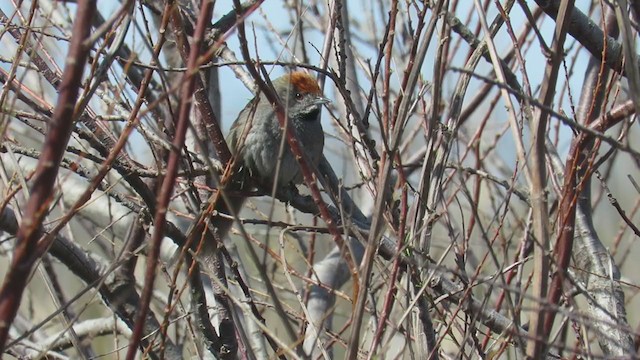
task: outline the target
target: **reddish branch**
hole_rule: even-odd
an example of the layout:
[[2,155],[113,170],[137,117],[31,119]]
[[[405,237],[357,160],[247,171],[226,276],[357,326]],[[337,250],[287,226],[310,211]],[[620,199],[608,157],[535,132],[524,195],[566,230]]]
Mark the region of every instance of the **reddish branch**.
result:
[[[547,205],[546,182],[545,143],[549,113],[541,108],[536,114],[531,126],[533,135],[532,140],[531,162],[529,167],[531,191],[531,203],[533,218],[533,229],[539,245],[534,248],[533,296],[542,299],[547,295],[549,264],[547,253],[549,241],[549,221]],[[559,75],[559,67],[564,58],[564,44],[569,24],[569,19],[574,6],[574,0],[562,0],[558,13],[552,47],[552,52],[547,64],[540,92],[540,101],[546,108],[552,104]],[[549,333],[545,332],[544,323],[546,317],[543,304],[536,304],[530,317],[529,338],[526,351],[527,357],[540,358],[545,352]]]
[[172,196],[176,178],[181,159],[181,149],[183,148],[189,123],[189,115],[191,107],[191,99],[195,86],[194,76],[198,76],[198,58],[207,26],[211,21],[213,2],[209,1],[202,1],[201,7],[190,52],[187,71],[184,75],[181,92],[181,100],[175,134],[167,166],[166,174],[158,195],[157,209],[154,218],[155,229],[150,240],[150,245],[145,276],[145,286],[142,293],[138,316],[133,332],[126,358],[130,360],[135,357],[137,346],[141,338],[144,326],[144,320],[148,312],[154,284],[158,260],[160,253],[160,245],[163,237],[168,204]]
[[37,250],[37,245],[40,235],[39,231],[43,221],[48,212],[54,193],[53,189],[60,164],[72,131],[75,117],[74,110],[78,95],[85,63],[89,54],[90,46],[86,41],[90,34],[91,22],[96,10],[96,0],[79,1],[70,44],[57,102],[44,143],[42,153],[37,166],[30,198],[27,203],[23,220],[18,231],[13,259],[0,292],[0,352],[4,351],[9,329],[17,313],[32,267],[41,254]]
[[[240,23],[238,27],[238,32],[241,39],[241,50],[244,58],[247,63],[247,69],[257,83],[259,91],[263,92],[269,101],[274,107],[281,127],[284,129],[287,142],[300,165],[305,184],[308,186],[312,197],[319,210],[321,218],[324,220],[334,241],[342,251],[348,251],[348,247],[343,238],[327,206],[323,200],[314,175],[306,160],[300,144],[295,135],[291,127],[285,127],[286,121],[285,116],[286,112],[280,101],[275,93],[261,78],[249,54],[244,28]],[[357,284],[358,276],[357,267],[351,254],[346,254],[345,259],[350,270],[355,283]],[[239,1],[234,1],[234,6],[239,9],[240,5]]]
[[[222,164],[227,164],[232,157],[221,130],[219,126],[219,122],[216,118],[213,108],[208,98],[208,93],[201,76],[193,76],[194,85],[193,88],[194,104],[198,111],[210,140],[213,144],[219,158]],[[184,31],[184,26],[181,15],[179,11],[173,11],[171,17],[171,22],[174,28],[174,35],[176,38],[177,47],[182,57],[186,60],[190,53],[190,49],[186,31]],[[219,44],[227,37],[221,36],[212,47],[213,49],[208,50],[209,53],[220,46]],[[222,31],[227,29],[218,29]],[[219,31],[217,35],[222,34]]]
[[[593,165],[593,157],[598,146],[592,147],[588,144],[593,144],[594,137],[590,134],[583,132],[573,140],[567,160],[565,170],[565,177],[559,211],[560,226],[561,230],[555,248],[555,261],[557,268],[553,275],[548,297],[548,305],[551,309],[546,313],[545,322],[545,332],[550,332],[555,316],[555,311],[550,311],[558,304],[562,291],[562,287],[568,267],[573,246],[577,204],[579,196],[594,170]],[[633,104],[630,100],[618,106],[594,121],[590,127],[593,130],[603,133],[636,111]]]

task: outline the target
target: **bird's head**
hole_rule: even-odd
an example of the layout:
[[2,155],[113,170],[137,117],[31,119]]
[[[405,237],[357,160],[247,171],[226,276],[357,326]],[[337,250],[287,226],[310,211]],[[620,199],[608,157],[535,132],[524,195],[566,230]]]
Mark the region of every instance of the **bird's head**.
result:
[[302,72],[292,72],[273,81],[273,85],[283,105],[286,109],[290,118],[298,119],[304,121],[316,121],[319,117],[319,115],[322,105],[331,101],[324,97],[316,80],[313,76]]

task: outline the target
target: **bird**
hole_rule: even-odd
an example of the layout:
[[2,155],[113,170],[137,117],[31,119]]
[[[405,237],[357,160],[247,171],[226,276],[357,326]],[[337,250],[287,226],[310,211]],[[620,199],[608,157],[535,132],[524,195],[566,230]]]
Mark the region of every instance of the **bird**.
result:
[[[245,190],[244,183],[257,184],[267,189],[275,184],[277,191],[303,183],[302,171],[286,140],[281,153],[281,145],[284,133],[279,121],[276,110],[264,93],[260,93],[247,103],[232,125],[226,140],[237,164],[231,180],[231,190],[241,189],[240,193],[233,191],[227,197],[227,204],[221,201],[215,210],[224,213],[237,214],[247,197],[241,193]],[[324,135],[320,118],[322,106],[331,102],[323,94],[315,78],[306,72],[296,71],[274,79],[272,84],[287,117],[286,123],[294,132],[311,166],[316,167],[322,158],[324,143]],[[225,237],[233,222],[227,217],[213,222],[220,237]],[[280,163],[279,172],[276,166]]]

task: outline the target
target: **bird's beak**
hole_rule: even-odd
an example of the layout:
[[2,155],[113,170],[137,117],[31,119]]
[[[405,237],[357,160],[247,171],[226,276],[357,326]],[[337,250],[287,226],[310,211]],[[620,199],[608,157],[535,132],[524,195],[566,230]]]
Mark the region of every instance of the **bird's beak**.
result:
[[331,100],[322,96],[318,96],[317,98],[313,100],[314,105],[320,106],[331,103]]

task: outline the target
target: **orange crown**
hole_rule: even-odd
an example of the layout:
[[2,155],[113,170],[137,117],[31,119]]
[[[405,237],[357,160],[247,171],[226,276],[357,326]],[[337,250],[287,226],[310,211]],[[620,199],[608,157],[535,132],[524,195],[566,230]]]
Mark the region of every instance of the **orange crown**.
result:
[[315,78],[307,73],[301,72],[292,72],[291,74],[287,75],[291,84],[296,90],[304,93],[321,94],[321,90]]

